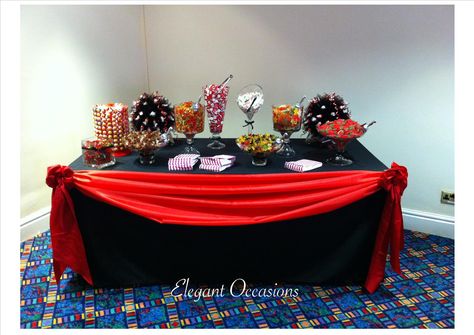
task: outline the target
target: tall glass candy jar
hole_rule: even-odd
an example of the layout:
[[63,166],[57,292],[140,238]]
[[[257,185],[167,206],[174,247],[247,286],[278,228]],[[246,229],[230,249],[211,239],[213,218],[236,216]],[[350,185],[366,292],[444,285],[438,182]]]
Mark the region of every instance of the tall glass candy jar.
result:
[[228,98],[229,86],[225,85],[220,85],[213,84],[205,86],[204,90],[205,108],[209,123],[210,131],[212,135],[211,141],[207,146],[212,149],[223,149],[225,146],[225,144],[221,142],[220,134],[222,133],[226,106]]
[[199,103],[193,103],[192,101],[188,101],[175,106],[174,113],[175,111],[175,123],[176,131],[185,135],[187,144],[185,148],[184,153],[189,154],[200,154],[198,150],[194,147],[194,138],[196,134],[203,132],[204,128],[204,106]]
[[127,135],[129,131],[128,110],[128,106],[121,103],[111,103],[107,104],[98,104],[93,106],[93,117],[95,136],[101,140],[113,144],[113,154],[117,157],[129,155],[131,151],[123,146],[122,142],[123,137]]

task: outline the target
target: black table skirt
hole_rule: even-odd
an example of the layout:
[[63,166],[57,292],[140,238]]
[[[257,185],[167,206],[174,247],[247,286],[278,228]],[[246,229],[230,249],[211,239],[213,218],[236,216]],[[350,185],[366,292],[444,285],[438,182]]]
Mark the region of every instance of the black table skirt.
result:
[[[124,287],[159,283],[173,285],[181,278],[190,278],[191,283],[228,285],[237,278],[243,278],[247,283],[266,284],[282,283],[319,285],[364,284],[386,195],[384,190],[337,210],[324,214],[292,220],[255,225],[227,227],[208,227],[160,224],[107,204],[92,199],[73,189],[71,193],[93,280],[96,287]],[[234,140],[225,140],[228,147],[224,153],[237,155],[237,165],[225,173],[260,173],[291,172],[283,168],[284,160],[273,155],[270,166],[264,168],[251,166],[249,156],[240,152],[232,146]],[[110,169],[119,170],[165,172],[167,159],[179,153],[184,147],[181,145],[160,150],[158,165],[144,168],[135,163],[136,155],[118,158],[118,164]],[[348,154],[355,159],[355,164],[341,169],[352,170],[383,170],[387,168],[358,142],[354,140],[349,147]],[[301,140],[292,140],[293,145],[299,155],[294,159],[305,158],[322,160],[330,154],[327,150],[308,146]],[[197,140],[203,155],[213,155],[221,152],[207,153],[204,148],[208,140]],[[86,169],[80,158],[70,165],[74,169]],[[319,171],[342,170],[325,164]],[[188,173],[206,173],[197,170]]]

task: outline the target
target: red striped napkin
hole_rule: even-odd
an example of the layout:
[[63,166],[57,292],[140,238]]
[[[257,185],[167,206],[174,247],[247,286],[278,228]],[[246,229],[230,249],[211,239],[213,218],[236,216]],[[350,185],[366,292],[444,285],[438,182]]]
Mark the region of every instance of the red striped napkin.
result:
[[285,162],[285,168],[298,172],[303,172],[311,170],[318,168],[322,166],[322,163],[318,161],[311,160],[305,159],[300,159],[302,160],[295,161],[291,161]]

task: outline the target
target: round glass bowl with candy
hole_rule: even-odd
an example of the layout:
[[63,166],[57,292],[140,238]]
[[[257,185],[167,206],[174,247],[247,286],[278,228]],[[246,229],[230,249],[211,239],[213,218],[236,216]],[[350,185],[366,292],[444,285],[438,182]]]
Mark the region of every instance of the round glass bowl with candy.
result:
[[187,144],[185,148],[184,153],[189,154],[200,154],[198,150],[194,146],[194,138],[196,134],[203,132],[204,128],[204,106],[198,102],[194,103],[192,101],[188,101],[175,106],[174,110],[175,116],[175,125],[176,131],[185,135]]
[[221,85],[214,84],[208,85],[204,87],[204,92],[205,108],[209,123],[210,131],[212,135],[211,142],[206,146],[212,149],[223,149],[226,145],[220,141],[220,135],[222,132],[226,106],[229,92],[229,86],[226,84],[234,77],[231,74]]
[[113,152],[114,145],[110,142],[106,140],[97,139],[93,138],[88,138],[81,141],[83,163],[88,166],[100,169],[110,166],[114,165],[116,161]]
[[252,119],[254,115],[258,112],[263,104],[264,100],[263,95],[263,91],[262,87],[256,84],[252,84],[244,87],[240,90],[237,96],[236,102],[241,111],[245,114],[247,118],[246,123],[243,127],[248,127],[248,132],[249,134],[253,132],[253,125],[254,121]]
[[280,149],[281,145],[281,140],[274,135],[266,133],[267,134],[251,134],[243,135],[236,139],[236,143],[239,148],[243,151],[252,154],[252,164],[256,166],[266,166],[268,157],[273,153]]
[[285,105],[272,106],[273,116],[273,127],[275,131],[279,132],[282,136],[283,144],[281,148],[277,153],[279,155],[285,158],[290,158],[295,156],[295,151],[290,145],[290,138],[293,133],[299,131],[301,127],[303,115],[303,110],[302,103],[306,97],[303,97],[299,103],[295,105],[283,104]]
[[324,124],[318,126],[318,131],[321,135],[329,138],[335,143],[336,153],[333,157],[328,158],[326,162],[333,165],[340,166],[352,165],[353,161],[343,155],[346,147],[352,140],[363,136],[371,125],[375,123],[375,121],[368,124],[360,124],[357,122],[350,119],[338,119],[333,121],[329,121]]
[[144,130],[140,131],[131,131],[124,137],[123,141],[123,145],[128,148],[132,150],[138,151],[139,155],[138,161],[142,165],[151,165],[155,164],[156,160],[155,154],[157,150],[166,146],[169,141],[169,137],[168,133],[161,134],[159,130],[152,131],[150,130]]

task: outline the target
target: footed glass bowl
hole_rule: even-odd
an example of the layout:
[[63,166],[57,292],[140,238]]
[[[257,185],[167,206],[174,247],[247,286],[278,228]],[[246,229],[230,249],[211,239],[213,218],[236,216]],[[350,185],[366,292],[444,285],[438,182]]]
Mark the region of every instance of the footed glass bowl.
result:
[[194,138],[196,134],[203,132],[204,128],[204,109],[203,105],[197,102],[188,101],[175,106],[174,113],[175,111],[175,121],[176,131],[185,135],[186,139],[186,146],[184,152],[186,154],[200,154],[198,150],[194,146]]
[[278,132],[282,135],[283,143],[282,147],[277,153],[277,154],[286,158],[290,158],[295,156],[295,150],[291,147],[290,142],[290,138],[293,133],[298,131],[301,129],[301,125],[303,112],[303,108],[297,105],[293,106],[294,105],[284,104],[286,105],[272,106],[272,111],[273,129]]
[[168,144],[168,140],[161,140],[156,142],[153,146],[148,147],[138,150],[139,156],[138,160],[141,165],[152,165],[156,163],[156,151],[164,147]]
[[238,106],[242,112],[246,115],[247,119],[245,123],[244,127],[248,127],[248,134],[253,133],[254,126],[253,125],[254,121],[252,120],[254,115],[259,111],[264,102],[263,91],[262,87],[256,84],[252,84],[246,86],[239,91],[236,101]]
[[268,161],[268,157],[275,151],[269,151],[265,152],[250,152],[250,153],[252,156],[252,165],[257,166],[266,166]]
[[225,148],[225,144],[221,140],[220,134],[222,133],[223,128],[223,124],[229,91],[229,86],[212,84],[213,85],[207,85],[204,89],[205,110],[208,118],[210,131],[212,135],[211,138],[211,142],[206,146],[209,148],[219,150]]
[[138,151],[139,155],[138,162],[142,165],[153,165],[156,161],[155,152],[161,148],[165,147],[169,142],[170,135],[169,132],[162,134],[158,131],[133,131],[128,134],[124,137],[123,142],[124,146],[132,150]]
[[252,164],[256,166],[266,166],[268,157],[273,153],[277,151],[281,148],[281,140],[274,135],[268,134],[246,134],[248,135],[243,135],[236,139],[236,143],[241,150],[248,153],[252,155]]
[[345,166],[353,164],[352,160],[344,156],[346,146],[354,139],[363,136],[366,132],[369,126],[376,122],[369,123],[369,125],[363,124],[362,125],[357,122],[350,119],[339,119],[327,122],[324,124],[317,127],[319,133],[324,136],[332,140],[335,144],[336,154],[325,161],[328,163],[337,166]]

